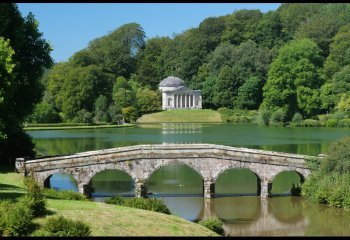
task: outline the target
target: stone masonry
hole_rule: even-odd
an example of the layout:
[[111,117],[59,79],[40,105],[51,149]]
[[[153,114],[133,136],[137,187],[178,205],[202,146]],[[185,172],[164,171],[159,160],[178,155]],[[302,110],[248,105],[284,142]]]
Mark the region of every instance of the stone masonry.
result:
[[33,159],[26,159],[20,158],[16,159],[16,165],[17,171],[27,175],[33,176],[40,185],[45,186],[52,175],[56,173],[65,173],[70,174],[74,177],[78,184],[79,191],[89,196],[92,177],[99,172],[109,169],[115,169],[123,171],[129,174],[135,182],[135,195],[139,197],[146,195],[145,183],[152,173],[161,167],[173,164],[185,164],[200,174],[203,180],[204,190],[203,196],[210,199],[215,192],[215,182],[219,175],[228,169],[237,168],[247,168],[256,174],[260,185],[258,192],[262,197],[268,197],[272,181],[277,174],[284,171],[297,171],[304,179],[308,176],[310,172],[306,165],[304,160],[310,156],[233,147],[209,144],[165,144],[161,145],[141,145],[85,152],[63,156],[48,157]]

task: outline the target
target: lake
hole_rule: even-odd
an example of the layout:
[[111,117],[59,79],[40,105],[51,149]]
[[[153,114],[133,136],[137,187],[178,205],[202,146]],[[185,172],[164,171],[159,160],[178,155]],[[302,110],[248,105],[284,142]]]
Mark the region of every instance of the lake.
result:
[[[272,193],[274,197],[264,199],[256,196],[257,182],[256,177],[250,170],[244,169],[227,170],[218,179],[215,186],[216,197],[210,200],[202,198],[203,186],[201,177],[192,169],[184,165],[162,167],[154,173],[148,180],[146,186],[152,197],[157,197],[163,199],[172,213],[191,221],[197,221],[214,215],[223,221],[226,235],[235,236],[276,236],[299,235],[317,236],[334,235],[350,235],[350,215],[348,211],[332,208],[319,204],[312,204],[299,197],[285,196],[281,197],[276,195],[289,195],[291,186],[299,183],[301,179],[295,172],[287,172],[277,175],[273,183]],[[40,131],[27,131],[33,137],[37,150],[43,155],[61,155],[93,150],[143,144],[158,144],[177,143],[181,144],[202,143],[207,143],[310,155],[317,155],[326,152],[331,143],[350,135],[350,128],[303,128],[269,127],[252,125],[232,124],[166,123],[168,124],[139,124],[132,128],[89,129]],[[92,181],[92,185],[95,190],[92,197],[96,201],[101,201],[107,197],[119,194],[129,197],[133,195],[134,187],[131,177],[124,172],[107,170],[95,175]],[[71,189],[78,190],[76,184],[71,176],[56,173],[51,179],[51,187],[59,189]]]

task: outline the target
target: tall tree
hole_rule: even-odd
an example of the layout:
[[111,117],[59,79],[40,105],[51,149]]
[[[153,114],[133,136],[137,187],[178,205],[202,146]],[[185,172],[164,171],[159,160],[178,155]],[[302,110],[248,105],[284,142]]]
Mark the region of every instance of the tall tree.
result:
[[348,24],[340,28],[336,35],[333,37],[332,42],[330,45],[330,53],[325,62],[325,73],[329,81],[333,75],[337,72],[343,67],[350,64],[350,24]]
[[259,22],[263,15],[259,10],[239,10],[230,15],[226,19],[226,27],[225,31],[222,36],[222,40],[230,42],[231,44],[238,45],[245,41],[249,39],[253,39],[256,30]]
[[43,92],[43,87],[40,81],[45,69],[50,67],[53,61],[50,56],[51,46],[42,38],[42,34],[38,30],[38,22],[30,12],[24,19],[21,15],[16,4],[10,3],[2,3],[0,6],[0,35],[3,39],[8,40],[10,45],[14,52],[11,58],[14,65],[11,73],[10,84],[3,94],[2,99],[0,121],[3,131],[7,138],[0,141],[0,159],[6,159],[13,160],[16,156],[33,155],[32,149],[33,145],[30,141],[30,138],[22,131],[20,126],[26,116],[32,112],[36,103],[40,102]]
[[319,93],[319,89],[323,83],[322,75],[320,73],[322,65],[322,58],[320,54],[320,50],[315,43],[308,39],[304,39],[300,40],[295,40],[283,46],[280,50],[277,58],[274,60],[268,73],[268,78],[263,90],[264,99],[261,108],[265,108],[274,111],[281,108],[286,114],[288,120],[290,120],[294,113],[300,112],[307,117],[317,114],[320,108],[320,103],[318,99]]

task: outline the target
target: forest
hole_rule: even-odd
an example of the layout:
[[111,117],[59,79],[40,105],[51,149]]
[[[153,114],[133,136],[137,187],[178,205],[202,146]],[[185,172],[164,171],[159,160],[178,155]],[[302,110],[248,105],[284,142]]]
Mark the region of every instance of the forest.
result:
[[113,122],[125,117],[126,121],[134,121],[143,114],[160,110],[160,94],[157,90],[159,82],[166,77],[173,75],[182,78],[190,88],[202,90],[203,108],[218,109],[223,107],[231,109],[266,110],[277,114],[282,122],[291,121],[295,114],[305,119],[332,112],[338,112],[345,116],[350,110],[350,98],[348,92],[350,88],[350,4],[297,4],[283,3],[277,10],[263,13],[258,10],[240,10],[226,16],[205,18],[196,28],[189,29],[171,38],[165,37],[146,38],[146,34],[138,23],[126,24],[104,36],[91,41],[88,47],[77,52],[66,62],[57,63],[45,72],[42,82],[45,89],[42,101],[36,105],[34,112],[28,119],[29,122]]
[[264,13],[259,10],[239,10],[225,16],[205,18],[197,27],[189,29],[172,37],[147,38],[143,28],[137,23],[125,24],[105,35],[91,41],[87,47],[75,53],[65,62],[54,63],[49,54],[53,47],[44,39],[38,29],[38,22],[31,13],[23,19],[15,4],[0,4],[0,72],[2,79],[0,83],[0,155],[15,146],[19,153],[25,144],[16,144],[25,141],[30,142],[21,128],[27,123],[119,123],[121,119],[131,123],[144,114],[161,111],[161,96],[157,86],[161,80],[171,75],[179,77],[185,81],[189,88],[202,90],[203,108],[221,111],[258,111],[263,121],[268,124],[270,118],[275,122],[279,123],[304,121],[307,125],[321,119],[331,126],[341,123],[350,126],[350,76],[350,5],[345,3],[329,4],[307,3],[282,3],[278,9]]

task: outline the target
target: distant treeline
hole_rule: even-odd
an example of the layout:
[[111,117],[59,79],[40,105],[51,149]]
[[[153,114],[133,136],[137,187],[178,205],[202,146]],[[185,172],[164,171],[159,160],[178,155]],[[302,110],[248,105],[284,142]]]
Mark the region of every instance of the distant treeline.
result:
[[166,37],[147,38],[140,24],[135,23],[125,24],[107,35],[91,41],[87,48],[75,53],[67,62],[57,63],[45,73],[42,82],[45,87],[45,93],[41,103],[36,106],[34,113],[28,118],[28,122],[107,122],[120,120],[133,121],[143,114],[160,110],[161,102],[160,94],[157,90],[159,82],[164,78],[172,75],[182,78],[190,88],[202,90],[204,108],[217,109],[221,107],[275,112],[284,122],[291,121],[295,114],[299,114],[305,119],[328,113],[341,112],[347,116],[350,111],[350,64],[350,4],[343,4],[294,4],[284,3],[277,10],[263,13],[258,10],[240,10],[226,16],[205,18],[197,28],[191,28],[172,38]]

